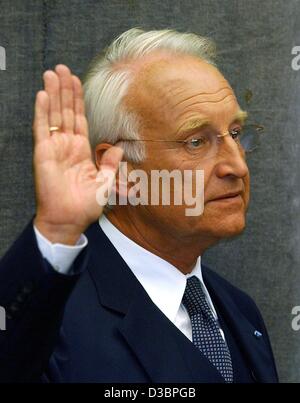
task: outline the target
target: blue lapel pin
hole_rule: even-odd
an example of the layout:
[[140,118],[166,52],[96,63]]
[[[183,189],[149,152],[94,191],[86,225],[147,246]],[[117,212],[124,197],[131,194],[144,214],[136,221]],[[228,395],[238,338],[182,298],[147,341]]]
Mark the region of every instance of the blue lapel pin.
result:
[[258,339],[262,337],[262,333],[257,330],[254,331],[254,336]]

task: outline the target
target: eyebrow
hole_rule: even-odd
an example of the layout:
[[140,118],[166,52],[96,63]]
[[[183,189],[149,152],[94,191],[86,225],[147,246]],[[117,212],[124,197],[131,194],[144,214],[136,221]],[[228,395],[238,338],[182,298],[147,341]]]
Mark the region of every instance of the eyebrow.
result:
[[[182,125],[177,132],[177,134],[185,134],[196,129],[199,129],[203,127],[211,124],[210,120],[206,118],[195,118],[189,120]],[[244,124],[248,116],[247,112],[240,109],[234,116],[230,124],[237,122]]]

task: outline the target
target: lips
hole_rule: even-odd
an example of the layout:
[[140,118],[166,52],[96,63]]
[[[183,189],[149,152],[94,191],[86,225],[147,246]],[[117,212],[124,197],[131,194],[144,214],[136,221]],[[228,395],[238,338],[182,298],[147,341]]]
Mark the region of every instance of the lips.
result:
[[232,199],[236,197],[241,195],[242,193],[242,191],[235,191],[237,192],[232,192],[221,195],[213,199],[212,200],[212,201],[228,199]]

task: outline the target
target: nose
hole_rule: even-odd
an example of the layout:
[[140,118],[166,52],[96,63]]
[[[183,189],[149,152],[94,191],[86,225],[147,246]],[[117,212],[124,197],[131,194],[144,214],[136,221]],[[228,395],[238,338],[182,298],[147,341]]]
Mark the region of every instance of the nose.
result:
[[216,157],[217,158],[216,165],[216,172],[217,176],[221,177],[228,176],[234,176],[238,178],[243,178],[249,174],[248,166],[247,165],[244,150],[230,137],[232,136],[227,136],[228,132],[220,136],[223,140],[218,154]]

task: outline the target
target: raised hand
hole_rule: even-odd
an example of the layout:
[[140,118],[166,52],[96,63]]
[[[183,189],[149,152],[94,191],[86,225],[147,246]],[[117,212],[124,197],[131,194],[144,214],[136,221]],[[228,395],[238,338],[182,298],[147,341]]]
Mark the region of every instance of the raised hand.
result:
[[[58,65],[54,71],[46,71],[43,76],[45,89],[38,92],[36,98],[33,131],[35,143],[34,150],[34,164],[37,210],[34,222],[39,231],[51,241],[66,244],[74,244],[85,229],[101,215],[104,207],[99,205],[96,200],[96,194],[99,189],[99,185],[96,181],[98,171],[93,161],[88,136],[88,126],[84,110],[83,94],[80,80],[64,65]],[[104,153],[101,162],[100,171],[111,173],[110,178],[116,174],[123,152],[121,148],[113,146]],[[101,192],[108,195],[112,184],[110,179],[105,185],[101,184]],[[60,128],[56,131],[50,131],[50,128]]]

